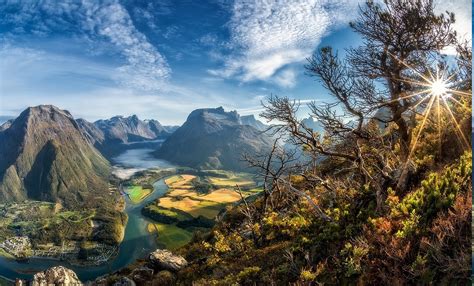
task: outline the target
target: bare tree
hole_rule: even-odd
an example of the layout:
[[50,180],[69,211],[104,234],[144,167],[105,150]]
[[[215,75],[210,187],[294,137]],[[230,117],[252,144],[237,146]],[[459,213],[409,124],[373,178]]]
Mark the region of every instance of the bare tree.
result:
[[[302,146],[316,157],[331,158],[340,168],[339,174],[350,173],[361,185],[370,185],[376,192],[378,210],[382,210],[388,186],[396,186],[401,190],[405,189],[408,175],[406,166],[409,161],[410,146],[416,124],[413,118],[416,114],[418,106],[425,104],[417,94],[421,88],[412,83],[426,78],[422,74],[428,74],[442,56],[440,50],[456,44],[456,35],[452,28],[454,21],[454,14],[436,15],[433,10],[433,4],[431,0],[410,1],[406,0],[386,0],[383,6],[370,0],[360,8],[359,18],[350,26],[363,37],[363,43],[360,47],[348,49],[346,58],[342,59],[329,47],[324,47],[309,58],[306,67],[308,74],[317,78],[335,99],[333,103],[310,104],[312,115],[324,126],[325,134],[316,134],[297,118],[299,104],[286,98],[272,96],[265,105],[265,110],[261,116],[272,122],[278,122],[275,130],[287,132],[297,145]],[[381,131],[380,125],[390,126],[390,132]]]

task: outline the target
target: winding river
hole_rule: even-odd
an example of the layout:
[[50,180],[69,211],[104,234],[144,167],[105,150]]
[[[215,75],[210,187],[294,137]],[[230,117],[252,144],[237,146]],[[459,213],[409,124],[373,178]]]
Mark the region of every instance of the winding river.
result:
[[[154,234],[149,234],[146,228],[148,221],[141,213],[142,206],[164,195],[167,191],[167,187],[163,179],[154,183],[154,192],[140,204],[133,205],[126,196],[126,207],[125,211],[128,215],[128,222],[125,231],[124,240],[120,246],[118,256],[113,260],[98,266],[90,266],[84,267],[72,265],[62,261],[47,259],[32,259],[25,263],[0,257],[0,276],[13,280],[17,278],[30,279],[33,274],[44,270],[53,266],[62,265],[75,271],[80,279],[84,281],[92,280],[105,274],[115,271],[124,267],[138,259],[146,257],[149,253],[157,248]],[[153,167],[164,168],[172,167],[172,165],[165,161],[154,159],[148,154],[153,150],[147,149],[134,149],[127,151],[114,159],[114,172],[123,177],[129,176],[137,171]]]

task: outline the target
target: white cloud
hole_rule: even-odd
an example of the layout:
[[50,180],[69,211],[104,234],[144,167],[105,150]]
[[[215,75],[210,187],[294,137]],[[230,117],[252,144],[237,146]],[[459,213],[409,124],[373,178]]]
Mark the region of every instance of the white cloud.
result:
[[[454,29],[457,33],[457,37],[460,42],[466,41],[471,42],[472,38],[472,5],[471,0],[461,0],[451,1],[435,0],[434,4],[435,6],[435,13],[441,14],[447,11],[455,13],[455,22],[453,26]],[[443,52],[448,55],[454,55],[457,53],[455,47],[448,47],[443,50]]]
[[236,53],[225,58],[224,68],[209,71],[211,74],[227,78],[235,77],[244,82],[256,80],[269,80],[278,77],[272,81],[285,87],[293,86],[291,78],[291,70],[278,75],[280,69],[290,64],[304,61],[311,53],[325,35],[329,33],[331,29],[349,21],[358,2],[354,0],[341,0],[337,1],[319,0],[278,1],[262,0],[250,2],[243,0],[236,0],[232,9],[233,16],[229,24],[233,49]]
[[295,70],[291,69],[284,69],[273,77],[274,82],[280,86],[285,87],[294,87],[296,84],[296,74]]
[[[145,35],[136,28],[127,10],[122,6],[118,0],[99,1],[89,0],[74,1],[69,0],[64,2],[52,1],[35,2],[25,1],[12,2],[0,9],[5,18],[0,19],[0,23],[12,24],[17,27],[28,27],[31,33],[41,36],[60,31],[67,33],[71,32],[81,36],[86,36],[93,45],[100,43],[97,38],[104,38],[122,55],[125,61],[124,65],[118,68],[112,77],[124,86],[141,90],[157,90],[164,84],[171,74],[171,70],[165,58],[148,40]],[[9,9],[13,9],[14,13],[8,13]]]
[[458,35],[458,39],[462,41],[465,40],[471,41],[472,37],[472,5],[471,0],[461,0],[451,1],[437,0],[434,2],[435,8],[435,12],[439,14],[446,12],[444,11],[454,12],[456,21],[454,25],[454,29],[456,30]]

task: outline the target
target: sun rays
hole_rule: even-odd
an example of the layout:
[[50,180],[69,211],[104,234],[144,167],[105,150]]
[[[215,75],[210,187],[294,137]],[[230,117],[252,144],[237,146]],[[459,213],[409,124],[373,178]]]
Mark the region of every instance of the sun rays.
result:
[[429,124],[430,117],[434,117],[432,122],[436,125],[439,144],[439,150],[441,150],[442,139],[443,129],[442,131],[443,120],[448,120],[454,127],[457,138],[466,149],[470,148],[469,142],[462,130],[458,121],[457,121],[452,109],[455,104],[464,109],[468,108],[462,102],[462,97],[471,96],[471,92],[459,90],[456,89],[457,84],[456,79],[457,74],[454,72],[450,72],[446,69],[440,69],[438,67],[434,73],[429,67],[426,68],[427,72],[423,73],[417,70],[404,61],[389,53],[390,56],[406,67],[413,76],[419,78],[419,80],[408,77],[397,79],[411,86],[414,91],[410,94],[404,94],[390,102],[397,101],[401,102],[410,100],[411,107],[405,111],[406,114],[413,113],[417,115],[421,115],[421,121],[415,135],[410,142],[408,153],[403,170],[404,173],[419,143],[421,137]]

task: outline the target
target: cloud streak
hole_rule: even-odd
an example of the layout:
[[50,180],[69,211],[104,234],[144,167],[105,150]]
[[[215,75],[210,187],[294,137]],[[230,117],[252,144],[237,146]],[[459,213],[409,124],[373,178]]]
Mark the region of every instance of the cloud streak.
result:
[[226,57],[222,68],[211,70],[211,74],[227,78],[235,77],[244,82],[259,80],[270,80],[284,87],[290,87],[294,85],[294,72],[286,70],[285,67],[291,64],[301,62],[312,53],[323,37],[329,33],[332,29],[350,20],[347,15],[351,15],[358,2],[349,0],[332,1],[326,0],[271,1],[267,0],[260,0],[251,3],[243,0],[236,0],[232,9],[232,17],[229,24],[233,54]]

